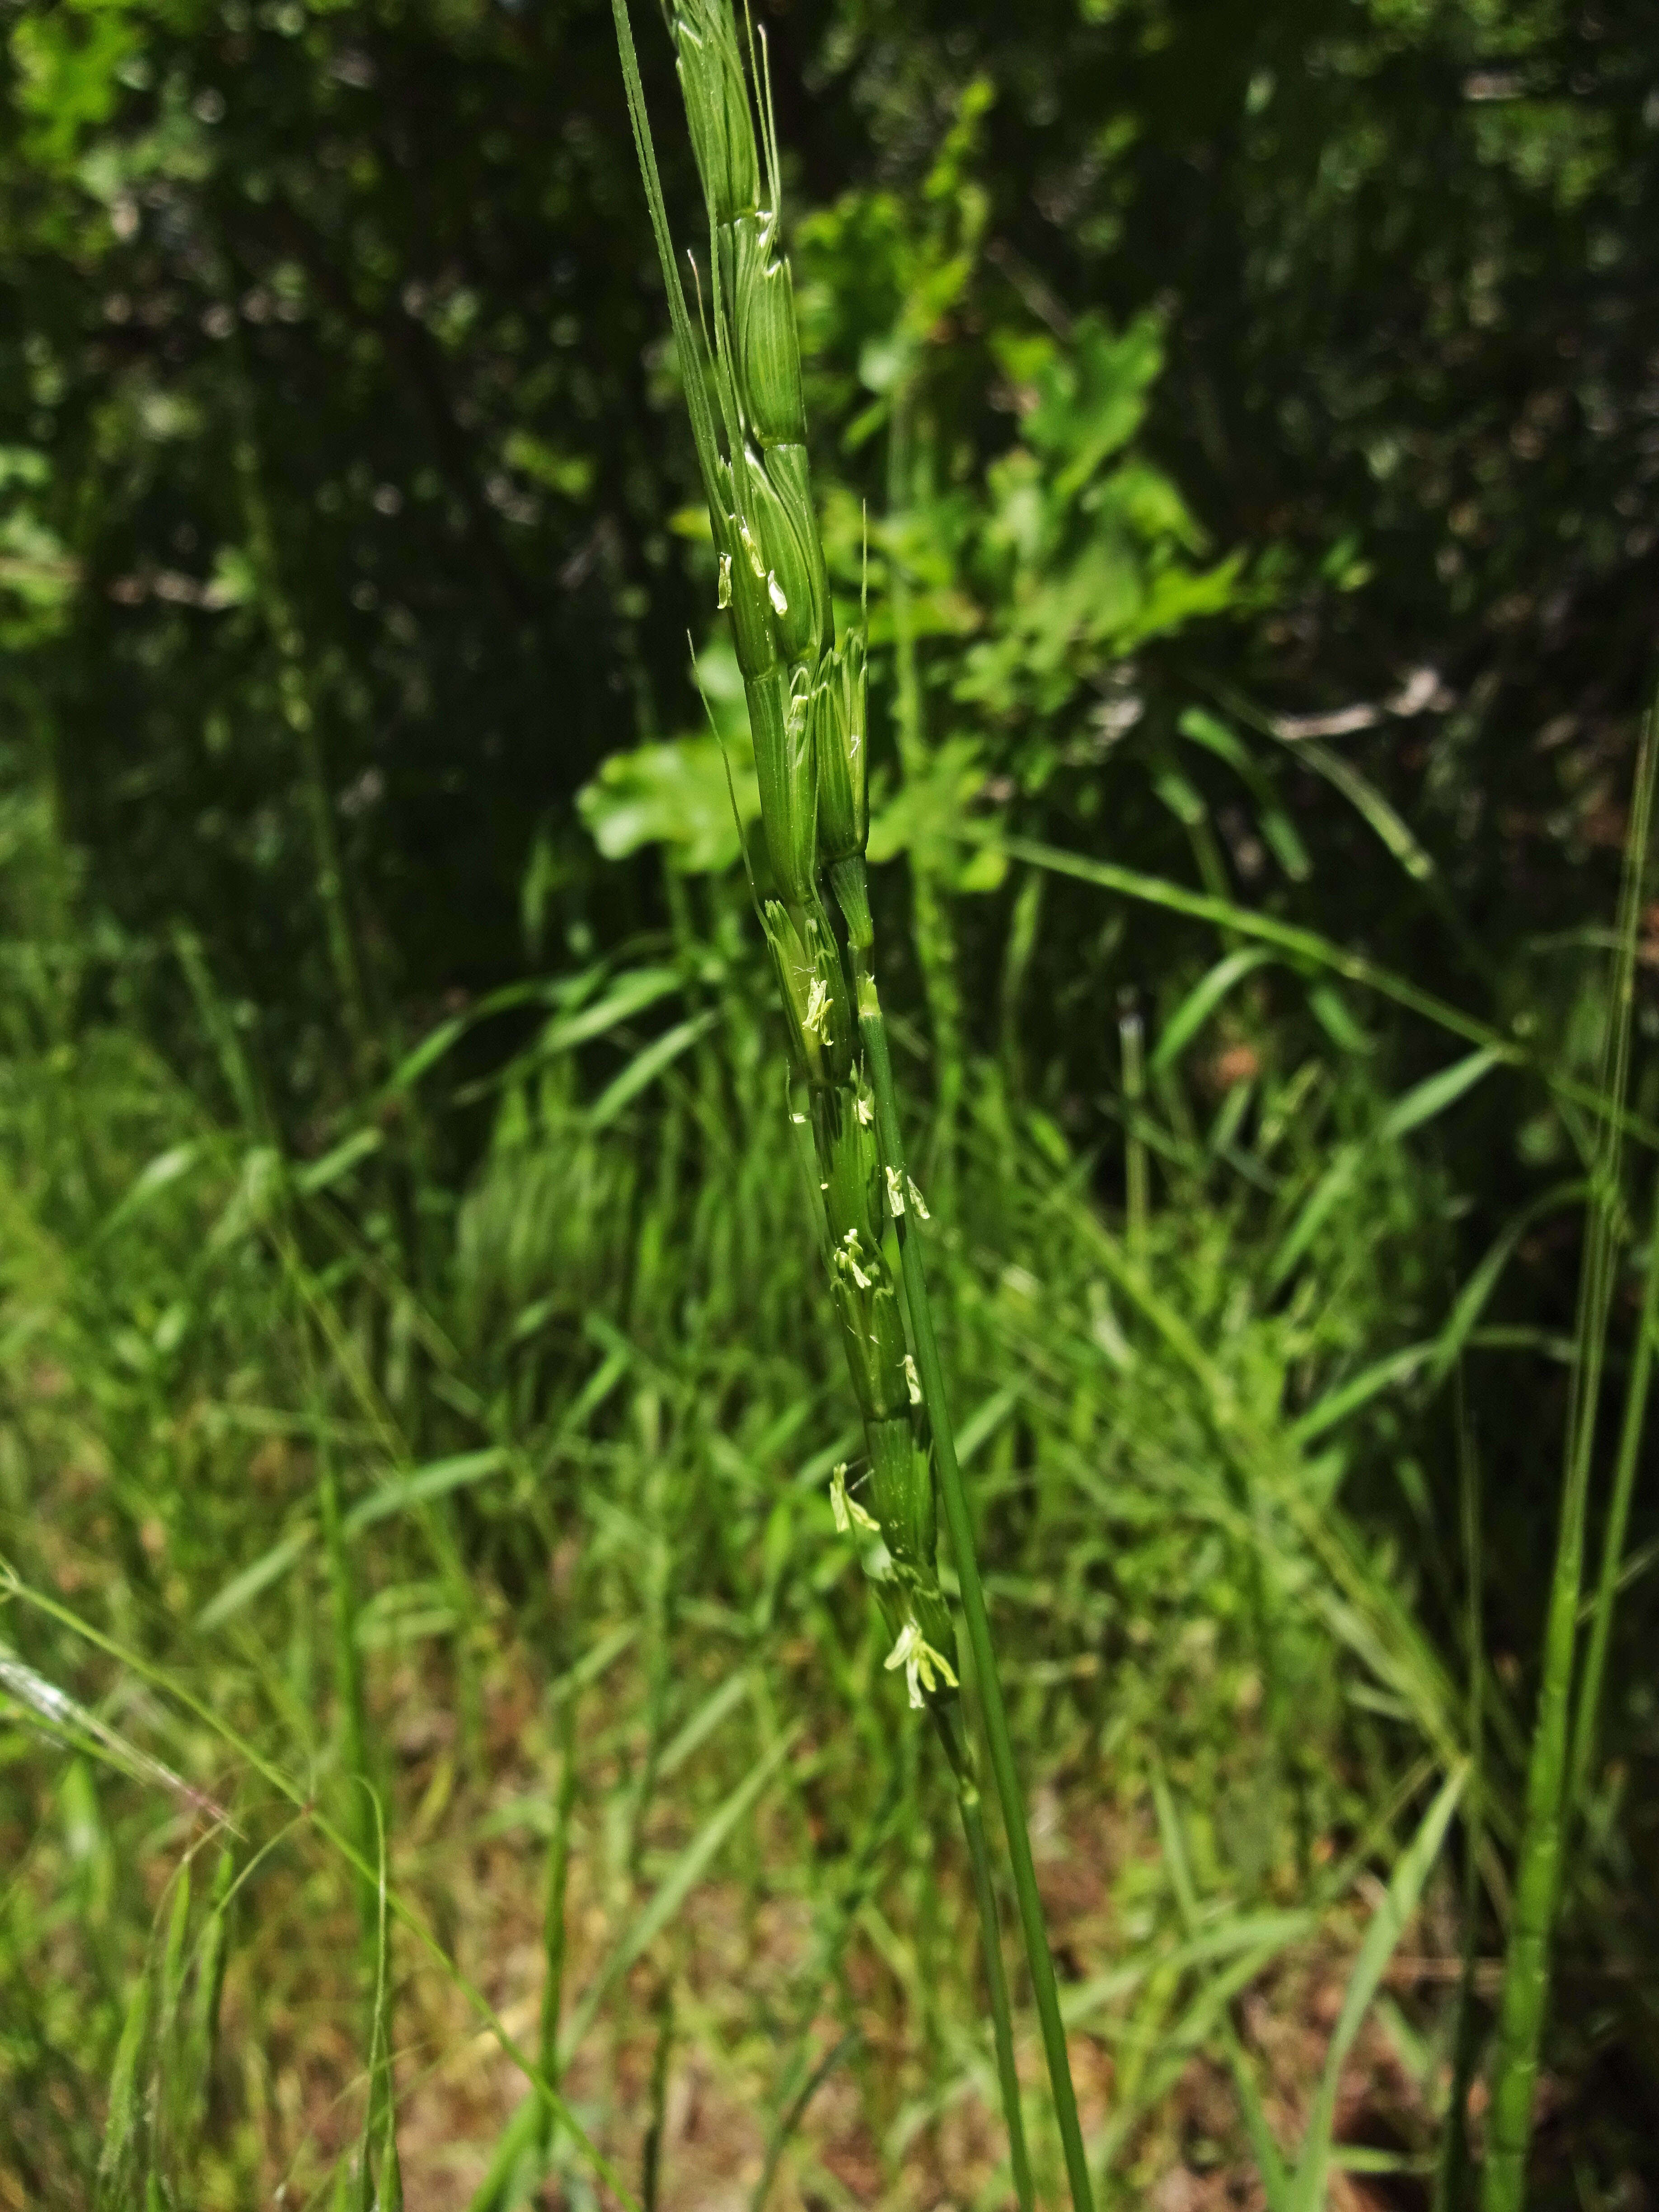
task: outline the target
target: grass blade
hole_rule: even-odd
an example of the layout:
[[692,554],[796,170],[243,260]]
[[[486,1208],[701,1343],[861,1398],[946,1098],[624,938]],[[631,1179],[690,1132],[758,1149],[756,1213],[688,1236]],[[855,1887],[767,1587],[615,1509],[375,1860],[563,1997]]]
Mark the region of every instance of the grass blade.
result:
[[1182,1001],[1162,1028],[1156,1048],[1150,1057],[1149,1070],[1155,1075],[1171,1066],[1230,992],[1249,975],[1272,961],[1273,955],[1262,948],[1246,948],[1230,953],[1212,967]]
[[[1092,2188],[1082,2139],[1056,1984],[978,1565],[970,1516],[956,1452],[946,1387],[933,1322],[921,1247],[908,1209],[897,1215],[896,1226],[921,1389],[932,1424],[941,1492],[957,1570],[986,1735],[1013,1875],[1028,1961],[1074,2211],[1092,2212]],[[888,1170],[902,1188],[907,1174],[885,1023],[872,978],[860,989],[859,1015],[872,1090],[880,1149]]]
[[1635,1479],[1644,1430],[1652,1369],[1656,1331],[1659,1329],[1659,1182],[1656,1179],[1654,1211],[1645,1267],[1644,1296],[1635,1353],[1628,1382],[1618,1456],[1574,1725],[1568,1801],[1571,1810],[1582,1813],[1595,1759],[1602,1692],[1613,1611],[1619,1589]]
[[952,831],[965,842],[994,848],[1006,856],[1273,946],[1297,963],[1330,970],[1493,1055],[1495,1062],[1531,1071],[1559,1097],[1601,1116],[1609,1114],[1616,1128],[1659,1149],[1659,1126],[1628,1109],[1622,1097],[1611,1110],[1605,1090],[1577,1081],[1503,1036],[1485,1022],[1403,977],[1312,931],[1164,879],[1025,837],[1000,834],[994,827],[968,823]]
[[[1218,2017],[1224,2049],[1238,2095],[1243,2116],[1270,2212],[1288,2212],[1291,2198],[1289,2177],[1273,2134],[1253,2073],[1229,2011],[1224,2004]],[[1180,1819],[1161,1766],[1153,1766],[1152,1784],[1164,1861],[1190,1942],[1200,1941],[1200,1912]]]
[[1337,2094],[1342,2068],[1440,1851],[1444,1836],[1468,1778],[1466,1765],[1449,1775],[1395,1869],[1384,1900],[1374,1914],[1358,1955],[1329,2046],[1290,2194],[1289,2212],[1317,2212],[1324,2202],[1331,2158]]
[[[313,1794],[168,1670],[109,1635],[45,1591],[27,1583],[0,1554],[0,1592],[56,1622],[166,1695],[196,1717],[307,1821],[309,1825],[358,1875],[373,1885],[380,1880],[380,1870],[317,1806]],[[640,2212],[632,2192],[554,2087],[510,2033],[495,2008],[455,1962],[419,1915],[387,1884],[387,1911],[398,1919],[488,2028],[497,2045],[530,2083],[550,2100],[588,2166],[628,2212]]]
[[981,1929],[981,1951],[991,2008],[999,2087],[1009,2142],[1012,2179],[1020,2212],[1032,2212],[1034,2195],[1013,2047],[1011,2005],[1002,1953],[1000,1929],[979,1790],[974,1775],[958,1705],[939,1708],[936,1715],[947,1757],[956,1778],[959,1811],[969,1853],[971,1875]]
[[1581,1281],[1559,1522],[1543,1644],[1542,1678],[1528,1767],[1524,1818],[1492,2065],[1488,2147],[1480,2195],[1481,2212],[1521,2212],[1533,2120],[1533,2096],[1549,1987],[1549,1949],[1559,1900],[1563,1842],[1563,1802],[1568,1782],[1570,1710],[1583,1571],[1584,1527],[1614,1267],[1618,1171],[1627,1075],[1637,931],[1655,783],[1655,715],[1644,722],[1626,848],[1613,1000],[1607,1029],[1601,1139],[1593,1180]]
[[1433,2212],[1462,2212],[1468,2201],[1472,2174],[1468,2124],[1468,2099],[1474,2078],[1478,2045],[1478,2022],[1474,2002],[1481,1862],[1485,1839],[1483,1815],[1486,1659],[1480,1470],[1459,1373],[1457,1412],[1460,1507],[1467,1591],[1465,1632],[1468,1665],[1468,1723],[1472,1785],[1463,1822],[1465,1847],[1462,1887],[1463,1953],[1453,2039],[1452,2077],[1436,2182]]
[[98,2168],[97,2205],[100,2212],[122,2212],[133,2200],[136,2172],[141,2166],[147,2132],[147,2069],[153,1996],[153,1966],[146,1960],[128,2005],[112,2074],[106,2130]]
[[639,1916],[624,1933],[583,1995],[557,2044],[561,2069],[568,2066],[610,1990],[678,1913],[690,1893],[703,1878],[737,1826],[761,1796],[799,1735],[799,1727],[781,1736],[718,1808],[680,1855]]

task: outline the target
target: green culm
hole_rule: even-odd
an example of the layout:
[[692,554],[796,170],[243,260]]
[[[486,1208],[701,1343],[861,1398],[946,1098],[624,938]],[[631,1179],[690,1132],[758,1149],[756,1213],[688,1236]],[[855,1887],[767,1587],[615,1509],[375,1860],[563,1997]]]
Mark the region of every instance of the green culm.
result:
[[[709,220],[708,349],[699,349],[677,273],[624,2],[614,2],[629,106],[677,337],[718,563],[720,606],[728,611],[749,712],[772,893],[762,909],[818,1172],[827,1273],[866,1443],[863,1467],[836,1471],[833,1498],[838,1523],[878,1531],[888,1560],[876,1587],[894,1640],[887,1665],[904,1673],[911,1706],[930,1712],[953,1771],[974,1873],[1014,2185],[1022,2207],[1033,2203],[987,1844],[955,1668],[955,1628],[937,1570],[938,1506],[943,1492],[1073,2199],[1080,2212],[1092,2202],[1054,1984],[913,1223],[926,1209],[905,1166],[875,966],[875,932],[867,890],[867,680],[864,635],[853,627],[838,636],[812,495],[790,267],[779,249],[779,161],[761,42],[745,59],[729,0],[678,0],[671,15],[678,74]],[[896,1247],[914,1346],[908,1346],[892,1255]]]

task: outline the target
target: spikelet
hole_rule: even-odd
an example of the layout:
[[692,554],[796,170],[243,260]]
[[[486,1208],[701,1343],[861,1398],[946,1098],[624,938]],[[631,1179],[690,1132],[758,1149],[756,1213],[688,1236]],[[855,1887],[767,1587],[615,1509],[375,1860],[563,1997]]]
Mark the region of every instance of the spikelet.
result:
[[829,641],[830,614],[827,571],[811,503],[809,471],[804,446],[775,447],[763,458],[754,448],[744,447],[732,465],[738,538],[757,581],[764,582],[780,647],[787,660],[815,664]]
[[807,1083],[816,1103],[827,1086],[846,1086],[852,1072],[854,1024],[844,973],[823,906],[813,890],[805,908],[793,914],[778,900],[768,900],[761,915],[784,1004],[793,1064]]
[[867,1092],[856,1066],[858,1026],[846,964],[817,885],[826,871],[843,917],[859,988],[868,985],[872,935],[864,861],[868,828],[866,646],[860,631],[836,641],[828,574],[811,496],[800,368],[789,264],[778,250],[775,158],[763,162],[729,0],[672,0],[678,67],[712,225],[714,391],[725,435],[709,495],[723,607],[728,607],[750,713],[764,836],[775,890],[762,916],[782,998],[793,1068],[807,1085],[827,1231],[832,1291],[853,1387],[865,1420],[871,1465],[865,1505],[854,1510],[841,1475],[830,1493],[838,1526],[878,1525],[890,1563],[878,1589],[914,1705],[954,1695],[953,1627],[936,1575],[937,1512],[931,1450],[885,1241],[891,1213]]
[[866,678],[864,637],[854,629],[823,659],[813,697],[816,757],[819,789],[819,853],[826,866],[863,854],[867,843]]
[[817,790],[806,681],[799,671],[792,682],[777,665],[745,683],[763,830],[775,882],[781,896],[798,917],[815,898]]
[[807,432],[789,262],[774,251],[778,222],[775,210],[737,217],[730,228],[732,250],[722,263],[733,342],[732,367],[740,411],[745,428],[763,450],[783,444],[804,449]]
[[745,77],[728,0],[676,0],[672,20],[679,77],[696,161],[714,226],[725,224],[759,206],[760,167]]
[[825,1182],[825,1209],[833,1242],[841,1243],[849,1230],[856,1231],[864,1244],[879,1251],[881,1242],[881,1176],[872,1123],[861,1091],[851,1085],[836,1089],[813,1101],[814,1135]]

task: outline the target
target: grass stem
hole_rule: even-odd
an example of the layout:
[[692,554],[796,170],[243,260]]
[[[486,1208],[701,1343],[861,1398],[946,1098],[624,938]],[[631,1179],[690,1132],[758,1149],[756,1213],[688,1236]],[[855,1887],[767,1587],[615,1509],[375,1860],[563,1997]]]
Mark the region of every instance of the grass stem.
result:
[[1145,1091],[1144,1024],[1132,989],[1120,993],[1119,1012],[1122,1087],[1125,1106],[1125,1158],[1127,1245],[1136,1265],[1145,1267],[1149,1221],[1149,1164],[1146,1144],[1139,1125]]
[[993,2022],[995,2056],[1015,2191],[1020,2212],[1031,2212],[1035,2201],[1013,2048],[1011,2002],[1001,1946],[1000,1929],[981,1798],[958,1704],[934,1708],[939,1732],[956,1781],[959,1811],[968,1846]]
[[1543,2025],[1548,2011],[1551,1941],[1559,1905],[1570,1753],[1570,1714],[1583,1577],[1585,1524],[1620,1217],[1619,1173],[1628,1072],[1637,929],[1655,783],[1654,716],[1643,725],[1626,841],[1613,977],[1601,1086],[1601,1121],[1591,1169],[1591,1190],[1576,1328],[1561,1504],[1543,1644],[1543,1669],[1527,1772],[1524,1815],[1492,2072],[1488,2147],[1480,2195],[1481,2212],[1521,2212]]
[[[1074,2212],[1092,2212],[1093,2201],[1054,1971],[962,1476],[957,1456],[942,1366],[932,1319],[921,1253],[908,1208],[897,1215],[896,1225],[919,1378],[932,1427],[940,1488],[960,1584],[962,1602],[978,1686],[987,1742],[1006,1838],[1027,1956]],[[883,1156],[902,1189],[907,1174],[885,1024],[872,978],[864,977],[860,992],[860,1020]]]
[[1569,1811],[1581,1812],[1595,1765],[1607,1654],[1650,1386],[1656,1330],[1659,1330],[1659,1182],[1656,1178],[1638,1338],[1627,1387],[1623,1422],[1586,1654],[1575,1717],[1568,1800]]

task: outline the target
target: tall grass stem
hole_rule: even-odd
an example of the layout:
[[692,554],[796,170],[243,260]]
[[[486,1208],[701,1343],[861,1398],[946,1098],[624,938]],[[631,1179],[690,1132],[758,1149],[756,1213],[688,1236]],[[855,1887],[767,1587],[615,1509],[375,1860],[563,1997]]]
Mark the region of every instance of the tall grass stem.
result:
[[1595,1763],[1607,1661],[1650,1387],[1656,1331],[1659,1329],[1659,1181],[1656,1177],[1638,1339],[1628,1382],[1618,1456],[1574,1725],[1568,1803],[1571,1810],[1581,1814]]
[[[993,1772],[1006,1833],[1027,1958],[1074,2212],[1092,2212],[1093,2200],[1055,1980],[964,1489],[957,1455],[942,1365],[933,1328],[921,1252],[908,1211],[898,1215],[896,1225],[918,1374],[932,1428],[942,1498],[954,1555]],[[866,980],[860,991],[860,1023],[871,1083],[881,1151],[890,1170],[902,1182],[907,1174],[884,1018],[872,981]]]
[[1522,1828],[1492,2063],[1487,2154],[1482,2177],[1481,2212],[1522,2212],[1540,2041],[1549,2000],[1549,1953],[1560,1890],[1565,1804],[1569,1782],[1571,1708],[1583,1577],[1585,1522],[1613,1286],[1620,1208],[1618,1182],[1628,1073],[1637,932],[1655,783],[1654,717],[1643,723],[1625,853],[1613,990],[1603,1059],[1601,1125],[1596,1142],[1575,1339],[1560,1513],[1543,1644],[1543,1670],[1528,1767]]
[[958,1705],[938,1706],[935,1715],[956,1781],[959,1811],[967,1844],[981,1937],[999,2083],[1009,2143],[1012,2178],[1020,2212],[1031,2212],[1035,2202],[1013,2045],[1011,2002],[1002,1951],[1000,1928],[981,1797]]
[[1119,1025],[1125,1117],[1126,1207],[1128,1249],[1138,1265],[1145,1266],[1149,1221],[1149,1165],[1146,1143],[1139,1125],[1145,1092],[1144,1024],[1133,989],[1125,989],[1119,996]]

